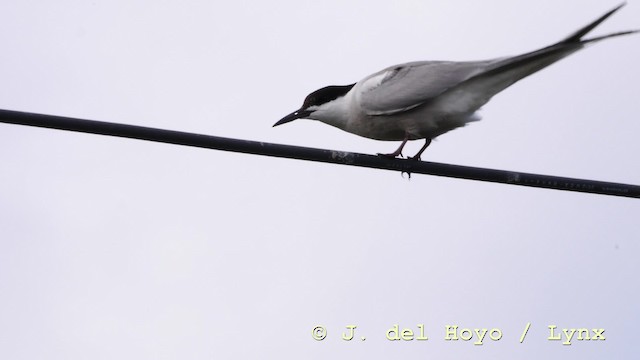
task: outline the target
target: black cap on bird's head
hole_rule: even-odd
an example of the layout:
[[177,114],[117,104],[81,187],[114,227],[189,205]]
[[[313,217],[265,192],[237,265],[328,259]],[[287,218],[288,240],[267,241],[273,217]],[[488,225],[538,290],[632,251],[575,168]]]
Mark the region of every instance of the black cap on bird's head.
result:
[[301,108],[286,116],[273,125],[274,127],[280,125],[290,122],[294,120],[308,117],[322,105],[332,101],[347,94],[355,84],[340,86],[328,86],[315,91],[308,95],[305,99]]

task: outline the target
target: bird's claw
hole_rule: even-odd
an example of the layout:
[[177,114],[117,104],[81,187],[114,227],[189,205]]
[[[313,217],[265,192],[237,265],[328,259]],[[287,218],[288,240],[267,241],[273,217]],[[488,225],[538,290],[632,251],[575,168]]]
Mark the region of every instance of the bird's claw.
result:
[[378,153],[377,152],[377,156],[386,158],[390,159],[394,159],[398,157],[402,158],[403,156],[403,154],[401,153],[397,154],[393,153],[388,154]]

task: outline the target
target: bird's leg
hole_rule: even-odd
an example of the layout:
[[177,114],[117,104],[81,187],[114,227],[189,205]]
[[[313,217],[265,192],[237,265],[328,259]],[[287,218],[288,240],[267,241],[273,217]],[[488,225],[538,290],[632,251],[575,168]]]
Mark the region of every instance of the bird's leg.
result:
[[419,151],[414,157],[410,157],[407,159],[419,161],[421,160],[421,156],[422,154],[431,143],[432,139],[426,139],[426,141],[422,148]]
[[395,158],[399,156],[402,156],[402,151],[404,147],[409,139],[409,134],[405,134],[405,138],[404,139],[396,151],[392,152],[394,153],[386,154],[379,153],[376,155],[384,157]]

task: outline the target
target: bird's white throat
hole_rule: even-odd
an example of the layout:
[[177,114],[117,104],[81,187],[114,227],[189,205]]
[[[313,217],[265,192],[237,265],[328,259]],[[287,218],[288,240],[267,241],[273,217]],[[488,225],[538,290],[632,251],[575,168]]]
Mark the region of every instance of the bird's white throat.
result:
[[346,129],[354,106],[353,97],[353,89],[344,95],[326,103],[309,107],[308,110],[313,111],[307,118],[312,119],[343,129]]

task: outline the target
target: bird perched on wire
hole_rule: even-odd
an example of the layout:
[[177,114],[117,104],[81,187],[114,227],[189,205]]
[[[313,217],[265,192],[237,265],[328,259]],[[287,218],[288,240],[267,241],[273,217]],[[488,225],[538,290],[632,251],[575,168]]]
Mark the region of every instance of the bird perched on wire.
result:
[[490,60],[465,62],[443,61],[419,61],[392,66],[371,75],[354,84],[341,86],[328,86],[315,91],[307,96],[301,108],[286,116],[272,126],[274,127],[301,118],[314,119],[354,134],[377,140],[403,141],[394,153],[377,155],[394,158],[402,155],[403,148],[409,140],[426,139],[425,144],[412,159],[418,160],[434,138],[449,131],[480,119],[476,112],[495,95],[520,80],[566,57],[590,44],[609,38],[635,33],[640,30],[626,31],[585,39],[584,36],[622,7],[623,3],[561,41],[545,48],[521,55]]

